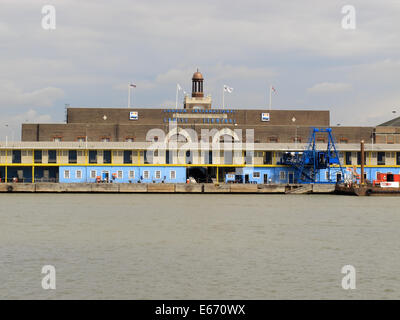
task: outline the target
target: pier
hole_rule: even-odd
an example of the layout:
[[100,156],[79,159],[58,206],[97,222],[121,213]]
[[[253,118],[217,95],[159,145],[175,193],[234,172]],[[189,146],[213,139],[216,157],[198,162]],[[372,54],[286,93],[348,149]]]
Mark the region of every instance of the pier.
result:
[[201,193],[216,194],[321,194],[334,193],[335,189],[334,185],[313,184],[303,185],[293,184],[295,185],[271,184],[215,184],[211,183],[197,184],[156,184],[110,183],[2,183],[0,186],[0,193],[183,193],[192,193],[203,194]]

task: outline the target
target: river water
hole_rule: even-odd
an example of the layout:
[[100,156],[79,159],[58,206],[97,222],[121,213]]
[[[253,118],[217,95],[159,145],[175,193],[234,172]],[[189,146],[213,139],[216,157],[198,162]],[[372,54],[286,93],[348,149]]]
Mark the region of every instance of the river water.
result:
[[[0,298],[5,299],[329,299],[400,299],[400,198],[357,197],[326,195],[243,195],[115,194],[0,194]],[[56,269],[56,290],[43,290],[41,284],[43,275],[41,271],[43,265],[53,265]],[[343,275],[340,271],[344,265],[353,265],[356,269],[356,290],[344,290],[341,284]]]

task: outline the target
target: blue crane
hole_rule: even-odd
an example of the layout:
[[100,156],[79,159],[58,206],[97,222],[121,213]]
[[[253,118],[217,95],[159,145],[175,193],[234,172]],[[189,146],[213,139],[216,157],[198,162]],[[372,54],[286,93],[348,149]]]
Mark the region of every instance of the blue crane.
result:
[[[288,152],[284,154],[281,159],[280,164],[285,165],[289,165],[295,169],[297,183],[332,183],[341,182],[344,178],[344,171],[340,161],[339,155],[336,149],[334,139],[332,135],[332,128],[317,128],[313,127],[311,135],[310,135],[307,148],[302,152]],[[327,149],[323,151],[316,149],[316,133],[326,133],[328,138]],[[321,179],[317,179],[320,172],[325,169],[328,173],[327,176],[328,180],[324,182],[321,182]],[[335,176],[335,180],[332,180],[332,176]],[[334,175],[331,173],[337,173]]]

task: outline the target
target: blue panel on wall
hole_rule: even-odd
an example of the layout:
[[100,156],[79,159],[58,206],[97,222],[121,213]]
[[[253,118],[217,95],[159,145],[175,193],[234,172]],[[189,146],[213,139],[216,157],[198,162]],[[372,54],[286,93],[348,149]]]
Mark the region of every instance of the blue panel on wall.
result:
[[99,179],[102,181],[118,183],[136,183],[140,182],[145,183],[186,183],[186,167],[165,167],[163,166],[151,167],[102,166],[64,166],[59,168],[59,181],[62,183],[95,183]]

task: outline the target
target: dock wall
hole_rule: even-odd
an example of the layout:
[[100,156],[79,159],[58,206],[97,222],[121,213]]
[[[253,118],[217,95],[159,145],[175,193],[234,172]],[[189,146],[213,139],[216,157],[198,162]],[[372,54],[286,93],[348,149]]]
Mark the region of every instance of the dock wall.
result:
[[94,193],[200,193],[206,193],[210,194],[214,193],[223,194],[279,194],[292,193],[296,194],[309,193],[333,193],[335,189],[335,185],[310,185],[305,189],[300,185],[277,185],[267,184],[263,185],[255,184],[146,184],[102,183],[98,184],[94,183],[2,183],[0,186],[0,193]]

